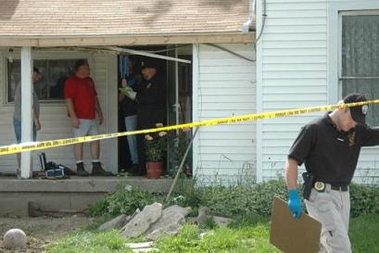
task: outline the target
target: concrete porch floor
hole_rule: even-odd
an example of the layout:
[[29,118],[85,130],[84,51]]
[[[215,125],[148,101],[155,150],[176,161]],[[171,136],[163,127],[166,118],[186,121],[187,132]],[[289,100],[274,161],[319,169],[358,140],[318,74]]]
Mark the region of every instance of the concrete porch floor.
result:
[[70,179],[51,180],[47,179],[18,179],[10,177],[0,177],[0,216],[28,216],[28,203],[31,201],[39,204],[42,210],[50,210],[53,212],[58,212],[60,211],[72,213],[84,211],[88,206],[104,196],[105,194],[116,190],[118,185],[124,182],[133,186],[138,186],[151,192],[168,192],[174,179],[160,178],[162,179],[148,179],[144,177],[82,177],[71,176]]

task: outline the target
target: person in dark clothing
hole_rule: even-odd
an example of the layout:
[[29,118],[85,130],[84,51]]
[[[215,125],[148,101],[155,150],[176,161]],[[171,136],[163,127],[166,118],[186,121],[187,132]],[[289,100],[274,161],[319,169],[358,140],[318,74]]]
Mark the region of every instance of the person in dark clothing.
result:
[[[119,94],[119,99],[121,112],[123,116],[125,124],[125,131],[135,131],[137,128],[137,105],[136,101],[130,98],[121,92]],[[129,59],[128,63],[128,75],[123,77],[121,81],[121,86],[124,88],[128,87],[134,89],[141,81],[141,76],[136,74],[134,70],[135,63],[134,59]],[[132,165],[129,171],[134,172],[139,170],[139,162],[137,144],[137,140],[136,135],[128,135],[127,139],[129,150],[130,158]]]
[[[350,185],[358,160],[360,152],[362,147],[379,145],[379,128],[367,126],[365,120],[369,105],[364,105],[346,108],[338,108],[311,122],[304,126],[290,149],[285,167],[286,182],[288,190],[288,207],[294,218],[300,218],[302,211],[302,205],[297,188],[298,166],[304,164],[306,171],[303,175],[305,179],[303,194],[308,213],[312,217],[321,222],[322,226],[320,246],[320,252],[347,253],[352,253],[350,240],[348,235],[350,211]],[[366,97],[359,93],[353,93],[345,97],[340,103],[345,104],[363,102],[367,101]]]
[[[133,91],[129,91],[127,95],[129,97],[137,102],[137,127],[139,130],[144,129],[154,128],[157,123],[165,124],[166,114],[166,85],[162,78],[159,76],[158,69],[159,64],[156,60],[142,61],[142,82],[133,89]],[[139,153],[140,169],[138,172],[134,171],[135,174],[144,175],[146,174],[145,162],[145,154],[144,135],[138,135],[137,140]]]
[[166,86],[162,78],[158,74],[157,62],[151,61],[149,62],[144,62],[142,66],[142,73],[143,79],[140,85],[136,86],[135,91],[137,92],[136,97],[137,105],[138,122],[137,124],[139,129],[154,128],[156,123],[160,123],[164,124],[165,119],[166,115]]

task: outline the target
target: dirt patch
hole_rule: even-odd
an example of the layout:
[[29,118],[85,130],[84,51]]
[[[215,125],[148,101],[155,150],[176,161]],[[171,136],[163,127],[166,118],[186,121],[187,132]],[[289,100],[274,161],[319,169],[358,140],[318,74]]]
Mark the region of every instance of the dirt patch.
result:
[[92,223],[92,219],[88,217],[84,216],[73,215],[68,217],[43,217],[29,218],[31,217],[0,218],[0,233],[1,239],[8,230],[14,228],[18,228],[24,231],[27,236],[28,241],[27,243],[27,247],[22,249],[16,249],[8,250],[2,247],[2,239],[0,242],[0,253],[39,253],[45,252],[44,247],[51,242],[68,234],[77,231],[86,226]]

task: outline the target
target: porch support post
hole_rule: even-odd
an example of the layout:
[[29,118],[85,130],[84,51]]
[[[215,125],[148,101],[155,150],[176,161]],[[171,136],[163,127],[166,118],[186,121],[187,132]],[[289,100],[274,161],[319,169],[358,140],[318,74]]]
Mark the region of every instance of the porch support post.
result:
[[[33,98],[32,93],[33,86],[32,79],[32,64],[33,66],[31,51],[31,47],[23,47],[21,50],[21,114],[22,121],[21,126],[21,143],[29,142],[33,142],[33,130],[32,107]],[[21,178],[25,179],[31,177],[31,164],[32,166],[31,151],[21,152]]]

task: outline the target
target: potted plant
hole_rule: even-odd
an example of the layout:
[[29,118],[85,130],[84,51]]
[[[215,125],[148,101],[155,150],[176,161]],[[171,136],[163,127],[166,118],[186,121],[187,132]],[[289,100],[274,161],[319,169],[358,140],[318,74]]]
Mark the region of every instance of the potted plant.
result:
[[[167,132],[162,131],[145,135],[145,149],[146,169],[148,178],[159,178],[161,175],[163,164],[163,160],[167,146]],[[154,126],[158,127],[162,127],[163,125],[162,123],[158,123]]]

